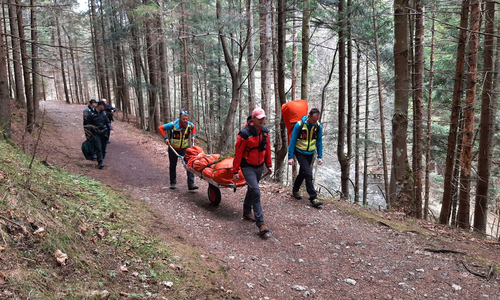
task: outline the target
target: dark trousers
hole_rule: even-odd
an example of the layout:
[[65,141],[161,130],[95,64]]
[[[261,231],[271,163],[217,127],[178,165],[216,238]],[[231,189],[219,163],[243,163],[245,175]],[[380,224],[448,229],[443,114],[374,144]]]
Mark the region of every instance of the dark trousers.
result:
[[109,139],[109,138],[105,132],[102,133],[98,133],[94,134],[91,138],[92,143],[94,146],[95,153],[97,157],[97,162],[102,162],[105,157],[107,148],[107,143]]
[[313,177],[312,173],[311,164],[313,159],[313,155],[306,155],[295,151],[295,156],[300,166],[299,173],[296,178],[293,187],[293,192],[298,192],[304,180],[306,181],[306,189],[309,196],[311,200],[317,198],[317,193],[314,187],[313,182]]
[[[176,184],[176,172],[177,162],[179,158],[179,156],[177,155],[184,156],[186,152],[186,149],[178,150],[176,150],[177,154],[169,147],[168,149],[169,161],[170,167],[169,165],[170,177],[170,184]],[[188,186],[193,185],[194,183],[194,174],[186,170],[187,174],[187,180]]]
[[257,226],[261,226],[264,222],[263,211],[261,204],[261,195],[260,191],[259,182],[262,176],[263,169],[263,165],[257,167],[243,167],[242,170],[247,186],[247,192],[244,200],[243,209],[243,214],[246,215],[250,214],[253,211]]

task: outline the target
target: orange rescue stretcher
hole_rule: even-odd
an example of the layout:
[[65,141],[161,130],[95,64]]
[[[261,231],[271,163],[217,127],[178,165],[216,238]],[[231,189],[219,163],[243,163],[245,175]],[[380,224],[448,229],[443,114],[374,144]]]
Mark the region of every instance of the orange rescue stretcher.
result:
[[191,148],[187,148],[186,153],[184,157],[178,154],[172,146],[170,147],[177,155],[181,160],[186,170],[194,174],[209,183],[207,192],[210,203],[215,206],[219,205],[221,201],[221,193],[220,188],[232,188],[235,192],[237,187],[241,187],[247,184],[240,169],[239,172],[239,180],[234,182],[232,169],[234,157],[230,157],[221,159],[220,154],[206,154],[201,147],[195,146]]

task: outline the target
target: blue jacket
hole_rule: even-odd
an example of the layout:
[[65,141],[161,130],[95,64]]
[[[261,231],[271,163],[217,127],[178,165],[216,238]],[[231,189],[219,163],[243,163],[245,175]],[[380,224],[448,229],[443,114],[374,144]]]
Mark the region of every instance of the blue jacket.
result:
[[[301,121],[296,123],[293,128],[288,149],[288,159],[294,158],[295,151],[306,155],[310,155],[314,154],[317,149],[318,158],[322,158],[323,154],[322,147],[322,127],[320,123],[312,124],[306,122],[307,116],[304,116]],[[316,150],[311,151],[307,151],[301,150],[296,147],[297,140],[302,129],[303,124],[306,124],[309,130],[314,126],[318,126],[318,133],[316,141]]]

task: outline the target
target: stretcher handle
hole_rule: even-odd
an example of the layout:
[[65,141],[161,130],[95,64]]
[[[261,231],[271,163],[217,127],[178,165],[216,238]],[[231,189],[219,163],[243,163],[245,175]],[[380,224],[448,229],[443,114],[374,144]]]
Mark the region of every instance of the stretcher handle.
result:
[[186,163],[183,156],[180,155],[173,147],[173,145],[172,147],[170,143],[168,144],[170,148],[178,157],[179,158],[180,158],[184,166],[186,166]]

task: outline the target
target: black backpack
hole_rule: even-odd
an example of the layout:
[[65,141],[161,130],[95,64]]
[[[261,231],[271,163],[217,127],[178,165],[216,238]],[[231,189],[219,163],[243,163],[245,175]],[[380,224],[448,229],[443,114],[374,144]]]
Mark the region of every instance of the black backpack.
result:
[[94,152],[95,152],[93,144],[89,141],[91,140],[87,140],[83,142],[81,147],[82,151],[82,152],[87,160],[93,160],[94,158]]

